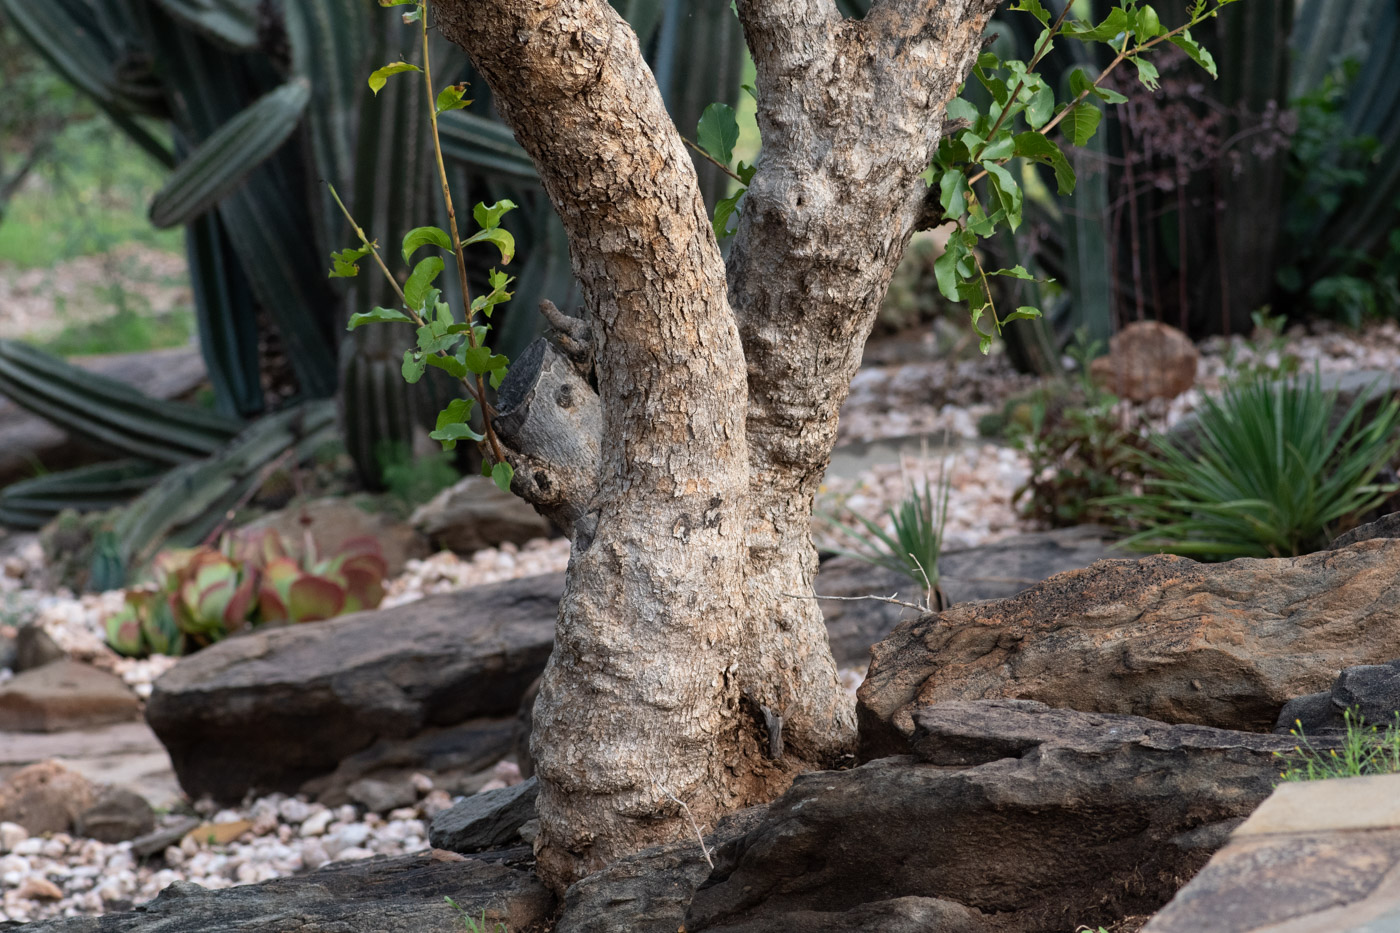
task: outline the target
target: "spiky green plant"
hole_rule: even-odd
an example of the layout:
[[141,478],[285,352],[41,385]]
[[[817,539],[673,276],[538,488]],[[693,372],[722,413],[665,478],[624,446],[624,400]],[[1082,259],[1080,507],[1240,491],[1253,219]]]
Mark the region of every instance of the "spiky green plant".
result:
[[1367,726],[1364,717],[1357,711],[1349,709],[1344,711],[1345,734],[1338,748],[1318,749],[1306,735],[1299,720],[1289,734],[1299,739],[1292,753],[1274,753],[1287,764],[1279,776],[1285,783],[1382,774],[1400,773],[1400,712],[1395,713],[1392,723],[1384,728],[1375,725]]
[[[906,495],[899,503],[888,508],[885,515],[892,530],[886,531],[882,524],[847,508],[842,515],[818,513],[818,517],[835,532],[835,538],[851,543],[849,548],[836,548],[837,552],[906,576],[920,587],[923,601],[921,607],[927,611],[945,608],[945,602],[939,586],[939,561],[944,539],[951,479],[945,468],[934,486],[926,478],[921,486],[911,481]],[[842,521],[842,517],[853,519],[860,527],[854,527]]]
[[1147,477],[1143,496],[1120,496],[1107,500],[1120,518],[1141,529],[1123,544],[1143,551],[1165,551],[1210,560],[1249,557],[1297,556],[1325,546],[1341,523],[1381,504],[1398,487],[1374,482],[1379,474],[1400,452],[1400,400],[1384,401],[1368,422],[1362,416],[1374,396],[1364,391],[1338,416],[1338,391],[1322,389],[1320,375],[1280,381],[1255,378],[1226,388],[1220,399],[1206,398],[1194,438],[1169,435],[1153,438],[1155,452],[1143,456]]

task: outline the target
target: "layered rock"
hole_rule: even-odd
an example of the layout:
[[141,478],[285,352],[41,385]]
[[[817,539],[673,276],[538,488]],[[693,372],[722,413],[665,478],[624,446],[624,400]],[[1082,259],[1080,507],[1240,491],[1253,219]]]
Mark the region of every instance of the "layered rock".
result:
[[941,704],[914,712],[913,755],[887,758],[847,771],[802,774],[753,829],[719,849],[715,870],[693,895],[685,930],[803,931],[941,929],[963,933],[1055,933],[1151,911],[1166,901],[1270,791],[1278,776],[1275,754],[1292,748],[1288,738],[1053,709],[1026,700]]
[[148,721],[167,748],[183,789],[194,798],[206,793],[223,800],[239,799],[251,788],[295,793],[306,780],[335,770],[339,762],[383,739],[405,739],[428,729],[485,717],[514,715],[520,695],[542,669],[552,646],[554,615],[563,580],[558,575],[508,582],[425,599],[392,609],[359,613],[313,624],[262,630],[221,642],[186,659],[157,681],[146,710]]
[[915,709],[941,701],[1021,697],[1068,709],[1141,715],[1168,722],[1195,723],[1248,731],[1269,731],[1288,699],[1325,688],[1343,667],[1400,658],[1400,539],[1373,539],[1335,550],[1289,559],[1244,559],[1209,565],[1170,556],[1100,562],[1085,570],[1055,576],[1009,600],[960,606],[904,623],[872,650],[873,666],[859,693],[862,754],[866,759],[908,750]]

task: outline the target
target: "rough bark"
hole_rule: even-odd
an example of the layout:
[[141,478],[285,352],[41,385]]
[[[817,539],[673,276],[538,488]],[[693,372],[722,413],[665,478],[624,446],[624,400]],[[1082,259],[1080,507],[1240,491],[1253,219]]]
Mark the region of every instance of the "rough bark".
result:
[[682,818],[670,796],[683,800],[703,818],[748,802],[751,795],[730,769],[749,758],[735,715],[739,695],[732,668],[744,594],[732,582],[742,579],[748,472],[744,425],[745,371],[737,331],[726,296],[722,258],[712,236],[693,167],[628,25],[602,0],[477,0],[437,6],[442,32],[469,52],[539,172],[569,235],[574,266],[589,312],[603,415],[601,481],[593,509],[578,522],[553,654],[536,703],[532,752],[541,785],[539,871],[554,882],[579,876],[626,852],[672,839]]
[[821,761],[846,750],[855,730],[846,696],[837,689],[821,611],[814,601],[793,597],[811,592],[818,561],[809,533],[813,501],[835,443],[838,413],[896,266],[914,228],[926,187],[920,179],[940,139],[945,107],[972,66],[995,0],[882,0],[862,22],[842,20],[831,0],[739,0],[738,10],[757,69],[757,117],[764,145],[758,171],[749,187],[728,265],[729,296],[738,320],[748,371],[751,511],[746,585],[750,611],[745,670],[753,673],[753,692],[764,705],[783,711],[786,748],[800,761]]
[[584,291],[603,414],[602,458],[596,495],[578,523],[555,649],[536,704],[533,752],[541,780],[539,870],[558,885],[625,853],[692,832],[680,800],[703,825],[722,812],[774,796],[801,770],[832,765],[855,750],[853,705],[838,684],[819,608],[807,595],[818,564],[808,531],[812,500],[835,440],[836,418],[885,290],[914,224],[945,107],[977,52],[992,0],[883,0],[860,22],[842,20],[831,0],[740,0],[739,11],[757,66],[764,154],[750,190],[727,272],[709,226],[692,165],[629,28],[603,0],[442,0],[434,5],[443,34],[467,50],[536,167],[569,235],[574,267]]

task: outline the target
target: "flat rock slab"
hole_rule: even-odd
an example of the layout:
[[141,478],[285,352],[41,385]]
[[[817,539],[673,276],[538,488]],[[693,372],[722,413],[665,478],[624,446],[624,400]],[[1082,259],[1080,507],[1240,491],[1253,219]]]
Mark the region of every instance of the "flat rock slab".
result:
[[119,677],[81,662],[63,659],[20,673],[0,688],[0,731],[51,732],[86,728],[140,718],[140,701]]
[[[1019,535],[986,546],[945,552],[940,558],[940,585],[951,604],[1010,597],[1054,574],[1084,568],[1099,560],[1123,556],[1111,547],[1114,539],[1110,531],[1096,526],[1077,527]],[[918,615],[913,610],[872,599],[850,600],[854,597],[899,595],[904,601],[917,602],[920,592],[906,576],[848,557],[838,557],[823,561],[814,586],[818,595],[844,598],[821,601],[834,656],[840,666],[866,666],[870,660],[870,648],[893,631],[900,622]]]
[[525,933],[545,921],[554,908],[554,898],[532,873],[492,863],[424,853],[392,859],[381,858],[338,864],[305,875],[212,891],[190,882],[177,882],[164,889],[155,900],[132,911],[95,917],[63,918],[24,925],[26,933],[318,933],[463,933],[463,919],[443,898],[450,897],[475,918],[486,917],[488,931],[503,922],[512,933]]
[[322,622],[260,631],[223,641],[185,659],[157,681],[147,707],[147,720],[168,750],[182,786],[193,798],[207,793],[222,801],[240,798],[251,788],[293,793],[308,779],[334,771],[340,761],[384,739],[410,738],[427,728],[452,725],[480,717],[515,715],[520,696],[544,666],[551,649],[562,575],[550,575],[507,582],[425,599],[391,609],[358,613]]
[[466,797],[449,809],[434,816],[429,828],[429,841],[436,848],[462,853],[473,853],[509,844],[517,837],[522,825],[536,816],[536,801],[539,791],[537,778],[532,777],[517,785],[486,791]]
[[1145,927],[1143,933],[1371,933],[1389,933],[1400,928],[1400,797],[1400,774],[1279,785],[1273,795],[1235,832],[1227,846]]
[[863,758],[907,751],[916,708],[943,701],[1020,697],[1063,708],[1148,716],[1165,722],[1194,723],[1247,731],[1268,731],[1289,699],[1326,688],[1344,666],[1382,663],[1400,656],[1400,539],[1375,539],[1298,558],[1204,564],[1173,556],[1099,562],[1084,570],[1057,575],[1015,597],[991,603],[961,606],[904,623],[873,649],[872,669],[860,690],[859,713]]
[[[916,920],[898,919],[901,912],[945,918],[929,928],[967,933],[1056,933],[1150,912],[1166,902],[1270,791],[1278,773],[1275,753],[1292,747],[1285,737],[1053,709],[1026,700],[944,703],[915,713],[914,755],[880,759],[850,771],[805,773],[767,810],[757,827],[718,850],[715,870],[693,895],[685,931],[917,929]],[[889,926],[861,927],[868,917],[889,917]]]

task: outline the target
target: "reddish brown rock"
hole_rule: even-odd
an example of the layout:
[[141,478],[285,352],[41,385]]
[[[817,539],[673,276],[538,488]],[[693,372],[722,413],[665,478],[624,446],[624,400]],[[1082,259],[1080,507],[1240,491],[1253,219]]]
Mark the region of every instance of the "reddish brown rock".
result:
[[65,659],[23,672],[0,688],[0,731],[51,732],[80,729],[138,718],[140,714],[140,701],[119,677],[80,662]]
[[862,753],[867,759],[906,750],[915,708],[949,700],[1026,698],[1062,708],[1146,716],[1166,722],[1199,724],[1248,731],[1269,731],[1287,700],[1328,688],[1341,669],[1358,664],[1381,664],[1400,656],[1400,539],[1373,539],[1344,548],[1290,559],[1242,559],[1220,564],[1203,564],[1173,556],[1099,562],[1084,570],[1059,574],[1011,599],[961,606],[904,623],[872,650],[873,664],[858,696]]
[[1199,354],[1191,340],[1179,330],[1159,322],[1146,321],[1131,323],[1110,339],[1110,354],[1091,361],[1090,372],[1095,383],[1122,398],[1140,402],[1153,398],[1174,398],[1191,388],[1195,381]]
[[56,832],[68,832],[79,814],[91,807],[97,795],[94,786],[85,778],[53,761],[45,761],[27,767],[15,773],[0,785],[0,822],[11,822],[22,826],[32,835]]

